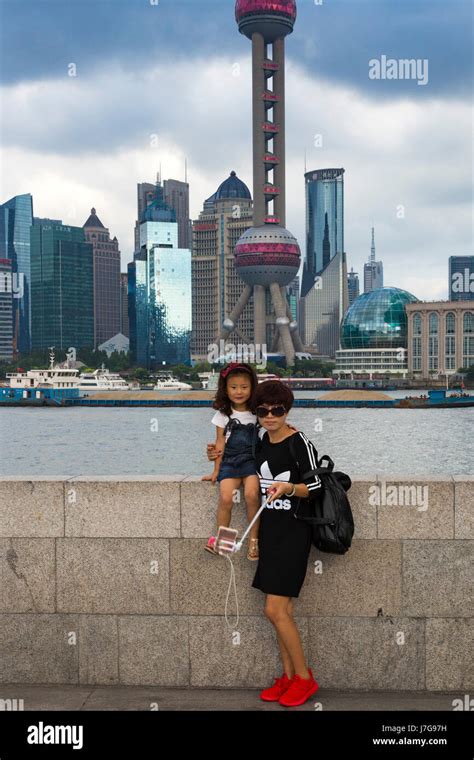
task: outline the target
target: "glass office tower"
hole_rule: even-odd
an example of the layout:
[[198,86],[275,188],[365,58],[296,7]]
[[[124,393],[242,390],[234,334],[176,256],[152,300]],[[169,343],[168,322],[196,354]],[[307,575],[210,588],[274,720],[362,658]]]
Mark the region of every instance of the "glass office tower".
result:
[[134,260],[128,267],[128,278],[130,345],[131,357],[135,364],[151,369],[158,369],[169,363],[190,363],[191,311],[191,253],[189,249],[178,248],[178,226],[175,213],[164,200],[162,186],[157,182],[154,196],[142,214],[138,234],[139,250],[135,253]]
[[322,169],[305,173],[306,217],[306,256],[303,269],[301,293],[301,335],[303,343],[309,350],[315,350],[322,355],[333,357],[339,347],[340,325],[343,316],[349,304],[346,255],[344,249],[344,169]]
[[28,194],[15,196],[0,206],[0,258],[9,259],[12,263],[11,273],[13,280],[18,287],[18,297],[13,298],[12,311],[13,351],[25,354],[29,353],[31,349],[31,296],[30,292],[31,284],[30,259],[30,228],[33,222],[33,211],[32,196]]
[[94,338],[93,267],[93,252],[92,245],[85,241],[84,229],[55,223],[41,222],[36,221],[31,228],[31,300],[32,322],[32,350],[44,349],[54,346],[56,350],[67,351],[70,347],[81,348],[93,348]]
[[306,258],[303,272],[302,291],[301,296],[305,296],[314,284],[314,277],[322,272],[336,254],[344,251],[344,169],[323,169],[305,173],[306,217]]

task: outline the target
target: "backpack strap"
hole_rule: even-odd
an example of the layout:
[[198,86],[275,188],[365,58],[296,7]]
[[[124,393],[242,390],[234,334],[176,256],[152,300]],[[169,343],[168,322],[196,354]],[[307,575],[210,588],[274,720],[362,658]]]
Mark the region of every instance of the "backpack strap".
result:
[[252,437],[252,458],[255,459],[256,453],[256,447],[259,440],[259,431],[262,427],[260,423],[257,421],[255,425],[254,431]]

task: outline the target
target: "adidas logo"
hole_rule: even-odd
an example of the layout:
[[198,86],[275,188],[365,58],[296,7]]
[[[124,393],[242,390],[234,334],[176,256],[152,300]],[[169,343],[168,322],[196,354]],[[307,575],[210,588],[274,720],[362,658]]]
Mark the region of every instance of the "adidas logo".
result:
[[[262,505],[268,496],[266,490],[276,481],[282,481],[289,482],[290,478],[290,470],[279,473],[274,476],[272,474],[267,461],[262,463],[260,470],[260,485],[262,493]],[[291,500],[289,499],[276,499],[267,505],[267,508],[272,509],[283,509],[287,510],[291,509]]]

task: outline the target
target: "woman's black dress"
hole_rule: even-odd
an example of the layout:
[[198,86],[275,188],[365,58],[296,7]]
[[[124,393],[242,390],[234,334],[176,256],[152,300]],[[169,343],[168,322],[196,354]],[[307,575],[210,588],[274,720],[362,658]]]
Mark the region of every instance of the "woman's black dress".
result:
[[[260,516],[259,537],[259,560],[252,586],[259,589],[264,593],[292,597],[298,597],[305,578],[311,545],[311,528],[309,523],[295,518],[294,514],[299,498],[295,496],[290,498],[284,495],[265,508]],[[279,442],[272,444],[266,432],[256,453],[256,464],[259,477],[263,503],[268,495],[266,491],[274,481],[285,481],[297,484],[303,482],[308,486],[311,498],[317,498],[321,491],[321,481],[317,475],[302,477],[306,472],[317,468],[317,451],[312,443],[303,432],[299,431]],[[289,445],[290,436],[294,438],[294,447],[298,462],[291,455]],[[298,514],[303,514],[308,505],[303,498],[298,509]]]

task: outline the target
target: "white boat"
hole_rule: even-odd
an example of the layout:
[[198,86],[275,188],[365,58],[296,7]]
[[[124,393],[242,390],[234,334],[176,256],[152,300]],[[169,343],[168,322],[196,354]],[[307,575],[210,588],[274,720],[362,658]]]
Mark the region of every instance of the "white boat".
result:
[[80,391],[117,391],[130,390],[129,384],[117,373],[113,373],[106,369],[103,364],[102,368],[89,373],[82,373],[78,379],[78,387]]
[[153,387],[153,390],[163,390],[167,391],[180,390],[192,390],[192,386],[189,384],[180,381],[170,375],[165,376],[158,376],[156,383]]
[[78,387],[78,378],[80,370],[75,368],[64,368],[54,363],[54,353],[51,349],[50,356],[50,366],[46,369],[33,369],[26,372],[8,373],[6,376],[7,383],[10,388],[36,388],[40,387],[69,389]]

